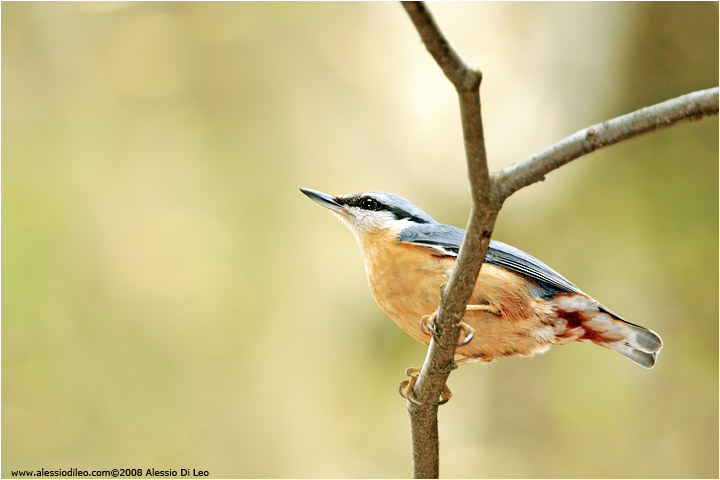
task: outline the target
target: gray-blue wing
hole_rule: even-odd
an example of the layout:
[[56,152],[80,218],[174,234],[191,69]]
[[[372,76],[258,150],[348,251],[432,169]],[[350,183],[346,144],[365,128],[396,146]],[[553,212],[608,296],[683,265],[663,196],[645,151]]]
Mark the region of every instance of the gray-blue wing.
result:
[[557,290],[557,293],[583,293],[577,287],[547,265],[528,254],[516,248],[498,241],[491,240],[485,260],[485,262],[525,275],[536,281],[540,282]]
[[[539,283],[544,287],[557,293],[583,293],[574,285],[547,265],[528,254],[516,248],[498,241],[491,239],[485,262],[526,276]],[[465,234],[464,230],[453,226],[435,223],[431,224],[413,225],[400,232],[399,241],[422,245],[430,248],[443,255],[450,256],[457,256]]]
[[451,256],[457,256],[465,235],[465,231],[459,228],[453,226],[436,223],[430,223],[426,224],[415,224],[402,230],[399,234],[398,241],[403,242],[412,243],[431,248],[442,255]]

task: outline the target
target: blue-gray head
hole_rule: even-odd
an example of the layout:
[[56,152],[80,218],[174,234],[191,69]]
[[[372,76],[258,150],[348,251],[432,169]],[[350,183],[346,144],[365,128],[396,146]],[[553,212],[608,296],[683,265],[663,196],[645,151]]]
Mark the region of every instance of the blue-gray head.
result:
[[381,232],[388,229],[397,232],[411,225],[426,224],[436,224],[437,222],[426,213],[407,200],[391,193],[372,191],[346,195],[332,196],[313,190],[301,188],[300,190],[307,196],[316,202],[332,211],[353,233],[359,241],[368,234]]

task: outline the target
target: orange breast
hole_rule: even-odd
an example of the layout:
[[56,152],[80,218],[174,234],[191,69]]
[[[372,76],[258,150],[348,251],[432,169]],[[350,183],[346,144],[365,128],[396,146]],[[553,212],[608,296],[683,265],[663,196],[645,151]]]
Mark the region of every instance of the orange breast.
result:
[[366,268],[370,289],[377,303],[402,329],[421,342],[428,344],[431,338],[420,329],[420,322],[423,316],[430,315],[436,311],[438,306],[440,286],[449,279],[449,271],[439,258],[429,255],[426,248],[407,244],[396,244],[388,246],[383,245],[374,249],[374,254],[366,257]]
[[[549,305],[531,294],[531,283],[525,277],[489,264],[483,264],[469,304],[497,306],[497,313],[482,311],[467,311],[463,320],[475,330],[475,336],[471,342],[457,349],[458,355],[487,361],[500,356],[529,355],[546,350],[555,338],[552,326],[553,311]],[[401,328],[417,340],[427,345],[431,337],[421,330],[420,323],[423,316],[430,315],[437,310],[440,286],[447,281],[456,259],[431,255],[427,248],[410,244],[398,243],[391,236],[379,237],[365,240],[362,245],[369,285],[376,302]]]

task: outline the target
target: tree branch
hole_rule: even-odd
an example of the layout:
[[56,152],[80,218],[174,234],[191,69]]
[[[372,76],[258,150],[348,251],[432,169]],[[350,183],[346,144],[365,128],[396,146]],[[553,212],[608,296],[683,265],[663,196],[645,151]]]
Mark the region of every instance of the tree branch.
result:
[[[458,92],[467,164],[473,203],[466,235],[455,266],[447,285],[441,292],[436,327],[439,334],[439,343],[432,339],[423,368],[413,389],[413,395],[418,402],[437,402],[454,365],[453,360],[465,308],[469,300],[484,257],[501,203],[494,201],[490,195],[492,190],[486,155],[481,116],[479,89],[481,78],[480,72],[467,66],[447,42],[430,13],[422,2],[402,2],[426,47]],[[439,447],[437,425],[437,406],[426,403],[416,403],[408,401],[408,410],[410,415],[413,443],[413,478],[439,478]]]
[[446,76],[458,90],[469,91],[478,90],[481,78],[480,72],[467,66],[447,41],[439,29],[431,14],[422,1],[404,1],[400,2],[410,17],[427,49],[438,64]]
[[479,88],[482,76],[480,72],[467,66],[446,40],[423,2],[401,2],[428,50],[458,93],[472,201],[471,213],[465,237],[454,268],[447,285],[441,289],[436,326],[438,337],[431,340],[425,361],[412,391],[413,401],[408,401],[408,410],[411,420],[413,451],[413,478],[439,478],[439,449],[436,404],[455,365],[453,361],[463,316],[485,257],[497,215],[504,201],[514,192],[540,180],[549,172],[577,158],[600,148],[683,121],[699,119],[705,115],[718,114],[718,88],[693,93],[587,128],[524,160],[513,165],[498,173],[490,175],[487,164],[480,105]]
[[718,94],[719,88],[714,88],[695,92],[678,97],[584,129],[519,162],[493,175],[503,200],[518,190],[541,180],[549,172],[595,150],[627,140],[646,133],[668,127],[680,122],[698,120],[705,115],[718,115]]

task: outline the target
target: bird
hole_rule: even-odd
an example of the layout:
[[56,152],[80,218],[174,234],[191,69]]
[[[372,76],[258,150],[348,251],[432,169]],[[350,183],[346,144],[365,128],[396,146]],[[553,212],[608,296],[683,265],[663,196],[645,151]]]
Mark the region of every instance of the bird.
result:
[[[588,295],[543,262],[519,249],[492,239],[463,318],[464,336],[456,347],[457,365],[476,362],[490,362],[502,357],[521,356],[527,357],[546,352],[551,346],[579,342],[589,342],[617,352],[643,367],[652,368],[663,345],[660,335],[647,328],[628,322]],[[411,202],[395,194],[373,191],[334,196],[301,187],[303,194],[332,212],[350,229],[358,243],[363,258],[370,290],[376,302],[397,325],[416,340],[429,345],[434,332],[433,323],[438,306],[440,289],[449,279],[466,232],[454,226],[439,223]]]

